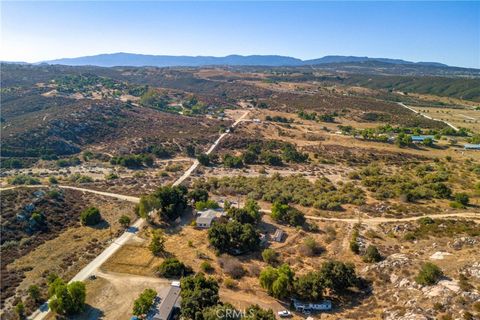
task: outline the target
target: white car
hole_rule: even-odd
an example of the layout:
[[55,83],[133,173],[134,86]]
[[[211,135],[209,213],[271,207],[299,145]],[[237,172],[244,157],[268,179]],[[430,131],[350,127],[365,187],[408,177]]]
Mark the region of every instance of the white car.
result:
[[292,315],[291,312],[290,312],[287,310],[282,310],[284,311],[280,311],[279,310],[278,315],[283,318],[288,317],[290,317]]

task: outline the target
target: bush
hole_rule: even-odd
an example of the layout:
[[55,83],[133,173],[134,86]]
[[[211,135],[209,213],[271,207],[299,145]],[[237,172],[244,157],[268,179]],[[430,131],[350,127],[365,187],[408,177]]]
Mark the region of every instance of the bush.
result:
[[193,272],[192,268],[179,261],[178,259],[174,258],[166,258],[161,264],[158,269],[158,274],[163,277],[170,278],[179,278],[187,275],[192,273]]
[[219,259],[219,264],[223,269],[223,271],[231,277],[235,279],[238,279],[242,278],[245,274],[245,270],[239,260],[233,257],[231,257],[227,255],[222,255]]
[[463,205],[463,206],[467,206],[469,203],[469,198],[468,194],[464,193],[456,193],[454,196],[456,202],[457,202]]
[[131,219],[127,216],[126,215],[122,215],[119,219],[119,223],[121,224],[123,228],[127,228],[130,224],[131,223]]
[[101,222],[102,218],[99,209],[95,207],[90,207],[86,209],[81,213],[80,218],[82,224],[88,226],[92,226],[97,224]]
[[49,183],[52,184],[58,184],[58,181],[56,177],[52,176],[51,175],[48,179]]
[[378,262],[382,260],[382,257],[378,250],[376,246],[372,245],[369,245],[363,258],[364,261],[367,262],[371,263]]
[[225,287],[229,289],[233,289],[237,288],[237,282],[231,278],[226,278],[224,281],[224,283]]
[[422,265],[422,266],[418,274],[415,279],[416,282],[421,285],[432,285],[436,283],[443,275],[443,273],[440,268],[436,265],[432,263],[428,262],[427,262]]
[[315,239],[312,237],[309,237],[305,238],[301,246],[300,247],[300,251],[303,255],[311,257],[316,255],[320,253],[322,249]]
[[265,262],[271,265],[273,265],[277,263],[278,261],[278,255],[276,251],[270,248],[266,249],[262,252],[262,257]]
[[200,270],[206,273],[210,273],[214,272],[215,269],[214,268],[208,261],[203,261],[200,265]]
[[36,178],[27,175],[21,174],[17,175],[16,175],[13,177],[8,179],[8,183],[12,185],[38,185],[40,184],[40,180]]

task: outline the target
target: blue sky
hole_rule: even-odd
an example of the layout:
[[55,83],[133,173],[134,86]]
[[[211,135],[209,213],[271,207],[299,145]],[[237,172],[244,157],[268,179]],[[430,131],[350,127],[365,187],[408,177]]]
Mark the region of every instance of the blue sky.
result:
[[49,59],[118,52],[178,55],[276,54],[292,56],[303,59],[316,58],[326,55],[348,55],[395,58],[416,61],[434,61],[459,66],[480,68],[480,2],[260,2],[137,2],[122,1],[84,2],[63,1],[51,2],[1,2],[1,60],[34,62]]

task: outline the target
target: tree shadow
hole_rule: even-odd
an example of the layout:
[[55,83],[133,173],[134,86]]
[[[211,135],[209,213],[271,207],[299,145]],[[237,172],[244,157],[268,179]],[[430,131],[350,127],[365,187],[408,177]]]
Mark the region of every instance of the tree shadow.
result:
[[95,225],[89,226],[89,227],[94,229],[101,230],[110,228],[110,223],[108,221],[104,220],[103,220]]
[[69,320],[91,320],[104,319],[104,312],[101,310],[91,305],[87,304],[85,304],[85,308],[83,312],[77,315],[73,315],[68,317]]

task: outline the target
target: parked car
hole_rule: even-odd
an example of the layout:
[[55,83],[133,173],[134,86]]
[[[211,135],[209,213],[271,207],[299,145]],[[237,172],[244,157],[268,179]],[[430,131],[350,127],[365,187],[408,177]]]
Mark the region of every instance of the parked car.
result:
[[279,311],[278,314],[278,316],[283,317],[281,318],[291,317],[291,315],[292,315],[290,311],[286,310],[282,310],[284,311]]

